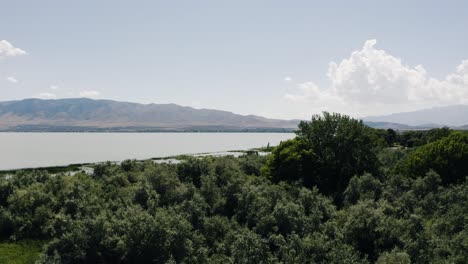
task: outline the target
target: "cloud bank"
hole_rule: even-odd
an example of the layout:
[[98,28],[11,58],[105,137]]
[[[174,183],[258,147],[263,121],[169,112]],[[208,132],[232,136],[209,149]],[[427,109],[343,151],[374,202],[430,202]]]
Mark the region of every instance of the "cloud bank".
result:
[[14,47],[11,43],[5,40],[1,40],[0,43],[0,58],[3,57],[13,57],[27,54],[27,52],[19,48]]
[[84,97],[93,98],[97,97],[101,94],[97,91],[93,90],[84,90],[79,93],[80,97]]
[[329,85],[323,88],[318,86],[313,82],[299,84],[296,92],[286,94],[285,98],[296,103],[301,103],[314,113],[324,110],[341,112],[359,116],[366,115],[383,114],[395,112],[415,110],[421,108],[445,105],[468,103],[468,60],[464,60],[451,74],[440,80],[429,76],[422,65],[412,67],[404,64],[400,59],[389,54],[385,51],[376,48],[376,39],[365,41],[363,49],[352,52],[349,58],[343,59],[340,63],[330,62],[327,74]]
[[49,93],[45,92],[46,93],[41,93],[36,96],[36,98],[45,99],[56,99],[57,97],[57,95],[53,93]]
[[11,76],[7,76],[9,77],[6,77],[6,80],[11,83],[16,84],[14,83],[18,83],[18,81],[15,77]]

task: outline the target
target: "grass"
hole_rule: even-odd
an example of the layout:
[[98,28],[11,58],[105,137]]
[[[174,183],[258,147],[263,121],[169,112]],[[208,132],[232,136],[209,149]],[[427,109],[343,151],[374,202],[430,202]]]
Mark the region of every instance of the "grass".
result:
[[25,264],[34,263],[38,259],[41,249],[43,242],[41,241],[27,240],[23,240],[25,241],[13,242],[4,241],[0,242],[0,264]]

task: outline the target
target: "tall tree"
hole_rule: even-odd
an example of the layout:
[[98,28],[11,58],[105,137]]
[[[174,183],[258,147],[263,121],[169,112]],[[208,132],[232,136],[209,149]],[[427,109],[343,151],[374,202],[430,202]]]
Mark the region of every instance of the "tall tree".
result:
[[377,160],[374,150],[377,145],[374,135],[374,129],[368,127],[361,121],[340,114],[324,112],[323,115],[314,115],[310,122],[300,122],[296,139],[282,143],[273,152],[267,164],[268,169],[265,171],[276,181],[282,180],[293,181],[301,180],[303,184],[309,187],[316,185],[322,193],[334,196],[337,201],[341,201],[341,196],[349,181],[355,175],[359,175],[365,172],[375,172],[377,167]]

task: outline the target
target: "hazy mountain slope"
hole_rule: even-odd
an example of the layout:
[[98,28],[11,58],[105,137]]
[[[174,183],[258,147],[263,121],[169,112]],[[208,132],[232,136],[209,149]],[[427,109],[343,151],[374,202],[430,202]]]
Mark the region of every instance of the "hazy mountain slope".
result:
[[468,124],[468,105],[456,105],[452,106],[440,107],[435,108],[419,110],[418,111],[397,113],[388,115],[380,116],[375,116],[367,117],[363,118],[364,121],[381,122],[386,122],[404,124],[414,126],[439,126],[443,125],[448,126],[460,126]]
[[425,130],[434,128],[438,127],[442,127],[441,126],[435,125],[425,125],[415,126],[403,124],[387,122],[382,122],[364,121],[364,124],[373,128],[382,129],[406,130]]
[[293,120],[289,121],[263,118],[259,116],[244,116],[225,111],[202,109],[197,109],[171,104],[143,104],[105,100],[80,99],[64,99],[52,100],[30,99],[15,101],[0,102],[0,129],[6,129],[19,126],[66,126],[106,128],[119,127],[151,127],[173,129],[192,127],[202,127],[259,128],[297,128],[298,121]]

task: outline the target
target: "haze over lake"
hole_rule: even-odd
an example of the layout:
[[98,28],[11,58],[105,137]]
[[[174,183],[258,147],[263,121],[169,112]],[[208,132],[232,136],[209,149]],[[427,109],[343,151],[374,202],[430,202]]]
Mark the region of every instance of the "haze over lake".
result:
[[121,161],[127,159],[145,159],[183,154],[189,154],[235,150],[243,150],[270,145],[276,145],[280,142],[294,137],[294,133],[0,133],[0,170],[40,167],[107,161]]

